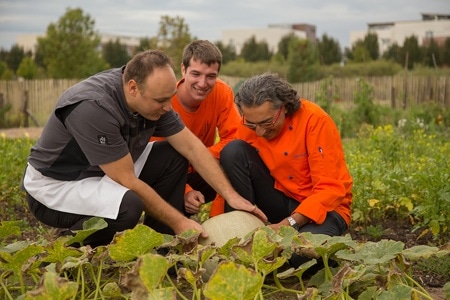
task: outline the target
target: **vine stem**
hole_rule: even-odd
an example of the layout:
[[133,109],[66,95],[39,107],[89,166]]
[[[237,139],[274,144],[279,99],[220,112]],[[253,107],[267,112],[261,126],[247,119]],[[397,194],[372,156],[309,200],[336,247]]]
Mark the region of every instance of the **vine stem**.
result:
[[167,281],[168,280],[172,287],[174,287],[175,290],[179,297],[184,300],[188,300],[188,298],[187,298],[181,293],[173,282],[168,274],[166,273],[165,277],[166,277]]

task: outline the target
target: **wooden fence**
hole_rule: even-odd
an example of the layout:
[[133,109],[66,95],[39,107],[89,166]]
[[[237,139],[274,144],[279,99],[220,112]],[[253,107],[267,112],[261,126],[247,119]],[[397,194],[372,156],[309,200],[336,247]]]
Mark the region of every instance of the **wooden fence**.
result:
[[[0,110],[10,103],[11,107],[5,115],[5,119],[16,119],[23,114],[30,116],[33,122],[32,126],[40,126],[44,125],[61,93],[66,89],[80,80],[67,80],[48,79],[44,80],[0,81]],[[401,76],[370,77],[364,78],[372,87],[374,91],[374,99],[378,102],[387,104],[394,108],[407,108],[430,100],[448,106],[450,105],[450,76]],[[331,86],[324,90],[325,80],[305,83],[299,83],[291,85],[299,92],[300,97],[315,101],[318,92],[325,92],[329,97],[333,97],[336,102],[353,103],[354,94],[358,89],[357,78],[333,78]],[[221,76],[230,86],[236,87],[244,78]]]

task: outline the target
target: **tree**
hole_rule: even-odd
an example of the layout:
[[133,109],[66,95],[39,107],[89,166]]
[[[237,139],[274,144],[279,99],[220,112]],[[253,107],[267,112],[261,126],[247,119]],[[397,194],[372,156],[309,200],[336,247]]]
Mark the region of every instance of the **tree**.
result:
[[[14,44],[11,48],[7,56],[6,61],[8,68],[15,72],[16,72],[21,62],[26,55],[25,51],[24,51],[23,47],[20,46],[16,44]],[[28,56],[31,56],[31,53],[28,53]]]
[[225,46],[221,41],[218,41],[214,44],[218,47],[222,54],[222,63],[225,64],[236,59],[237,56],[236,51],[236,50],[233,44],[229,43],[229,44]]
[[329,38],[327,34],[323,34],[321,40],[318,41],[318,49],[320,58],[320,62],[325,65],[330,65],[336,63],[340,63],[342,60],[342,52],[338,41],[330,37]]
[[278,44],[278,50],[277,54],[284,58],[284,60],[287,60],[288,59],[289,49],[289,43],[294,39],[298,39],[298,37],[293,33],[289,33],[281,38]]
[[174,68],[177,73],[180,73],[181,58],[185,46],[194,40],[191,36],[189,30],[189,26],[185,22],[183,18],[178,16],[174,18],[165,15],[161,17],[159,30],[157,36],[157,45],[161,50],[165,51],[168,56],[171,57],[174,63]]
[[2,60],[0,60],[0,79],[3,74],[8,68],[6,62],[5,62]]
[[371,55],[367,49],[365,44],[363,40],[357,40],[352,46],[352,55],[353,57],[352,62],[361,63],[372,61]]
[[368,32],[363,41],[363,44],[370,56],[371,60],[376,60],[380,57],[379,50],[378,37],[376,33],[374,32]]
[[103,59],[108,63],[109,63],[110,67],[120,67],[124,65],[129,61],[131,57],[128,53],[126,45],[120,43],[118,37],[115,41],[111,40],[104,44],[102,50]]
[[268,61],[270,60],[272,55],[271,54],[268,45],[266,41],[257,42],[255,37],[254,35],[249,38],[249,39],[245,41],[241,50],[240,56],[246,61],[251,62],[264,61]]
[[38,48],[42,57],[45,68],[49,77],[58,78],[84,78],[107,68],[107,63],[102,59],[98,49],[100,45],[100,38],[94,29],[95,21],[91,18],[89,14],[84,14],[81,8],[73,9],[68,8],[63,16],[59,19],[57,23],[51,23],[47,28],[46,36],[38,39]]
[[397,43],[393,43],[383,54],[383,58],[387,60],[393,61],[398,63],[401,64],[403,63],[401,59],[401,48]]
[[308,40],[302,39],[292,39],[289,45],[288,65],[289,65],[288,71],[287,78],[289,82],[301,82],[310,81],[318,79],[319,75],[319,60],[317,48]]
[[439,46],[434,39],[430,39],[428,45],[424,46],[422,52],[423,50],[424,58],[423,56],[424,61],[423,61],[425,65],[433,68],[436,67],[441,66],[442,64],[440,55],[441,51]]
[[156,49],[157,47],[157,38],[155,37],[150,38],[146,37],[139,39],[139,44],[135,50],[135,54],[136,53],[147,50],[148,49]]
[[442,49],[441,55],[442,61],[443,66],[450,67],[450,37],[447,37],[444,43],[444,45]]
[[24,57],[17,70],[17,75],[26,79],[34,79],[38,73],[38,68],[31,57]]
[[416,36],[412,35],[412,36],[406,38],[403,45],[401,53],[401,63],[409,70],[413,69],[415,63],[416,64],[422,62],[422,53],[418,43],[418,40]]

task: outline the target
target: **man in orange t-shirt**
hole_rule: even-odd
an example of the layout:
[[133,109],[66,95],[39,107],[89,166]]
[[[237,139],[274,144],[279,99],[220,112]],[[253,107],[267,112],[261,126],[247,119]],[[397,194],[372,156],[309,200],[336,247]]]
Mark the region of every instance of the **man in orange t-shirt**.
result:
[[[251,78],[244,82],[234,100],[243,115],[236,135],[236,139],[225,146],[220,155],[220,162],[235,190],[265,213],[272,229],[276,230],[283,225],[291,226],[300,232],[309,232],[334,236],[342,235],[346,231],[351,219],[352,187],[353,181],[346,165],[339,132],[332,118],[316,104],[299,97],[296,91],[276,74],[267,73]],[[288,260],[295,269],[309,259],[295,254]],[[225,204],[225,212],[233,209]]]
[[[232,89],[223,81],[218,78],[219,73],[222,62],[222,55],[219,49],[211,42],[204,40],[197,40],[187,45],[183,51],[181,68],[182,78],[177,84],[177,92],[172,98],[172,107],[178,113],[185,124],[204,144],[217,159],[223,147],[233,139],[241,118],[234,102],[234,94]],[[216,193],[196,171],[191,169],[188,175],[185,197],[185,210],[188,215],[197,213],[201,204],[215,200]],[[219,141],[215,143],[218,135]]]

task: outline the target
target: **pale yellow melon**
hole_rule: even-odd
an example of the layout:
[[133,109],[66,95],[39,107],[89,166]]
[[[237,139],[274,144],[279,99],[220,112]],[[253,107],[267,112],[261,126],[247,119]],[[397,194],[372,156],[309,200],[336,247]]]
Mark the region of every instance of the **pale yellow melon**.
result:
[[244,211],[238,211],[236,210],[213,217],[205,221],[202,225],[203,229],[210,236],[206,239],[200,238],[199,243],[203,245],[207,245],[211,243],[218,247],[222,246],[231,239],[235,237],[242,238],[248,233],[256,229],[265,225],[262,221],[252,214]]
[[[203,229],[210,236],[206,239],[200,238],[199,243],[203,245],[208,245],[213,243],[216,247],[220,247],[227,243],[231,239],[236,237],[241,238],[260,227],[264,226],[264,223],[255,216],[250,213],[242,211],[233,211],[231,212],[222,214],[211,218],[205,221],[202,225]],[[219,257],[215,256],[206,261],[203,266],[206,270],[202,277],[205,282],[208,281],[211,276],[216,269],[219,263]]]

